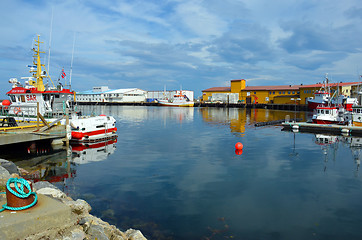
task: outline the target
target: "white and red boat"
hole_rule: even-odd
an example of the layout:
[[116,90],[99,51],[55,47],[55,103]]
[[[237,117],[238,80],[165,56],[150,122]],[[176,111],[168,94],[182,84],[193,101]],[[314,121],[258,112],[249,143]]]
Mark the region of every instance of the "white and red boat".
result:
[[184,95],[181,90],[180,92],[174,95],[173,98],[169,99],[162,99],[158,100],[159,105],[164,106],[184,107],[193,107],[194,105],[194,101],[192,101],[185,95]]
[[116,121],[112,116],[100,115],[101,116],[87,117],[83,117],[73,116],[70,122],[71,128],[71,141],[75,141],[90,142],[98,141],[104,139],[113,138],[117,136],[116,133],[117,129],[115,125]]
[[[72,140],[77,141],[90,140],[94,141],[98,138],[103,139],[114,135],[117,130],[115,126],[115,118],[103,115],[94,117],[86,116],[78,116],[74,111],[71,104],[75,99],[75,92],[68,88],[63,87],[58,78],[58,86],[50,87],[48,84],[44,85],[44,79],[47,78],[52,82],[51,78],[46,71],[43,71],[44,66],[41,62],[40,53],[45,53],[40,51],[40,36],[38,35],[33,49],[34,53],[33,65],[29,66],[32,76],[20,78],[26,80],[22,85],[16,78],[12,78],[8,81],[12,84],[12,89],[6,93],[11,101],[3,101],[0,115],[6,117],[12,117],[17,121],[27,121],[25,122],[37,121],[38,113],[49,123],[58,121],[63,125],[67,124],[65,117],[68,112],[69,116],[70,125],[73,126],[71,132]],[[63,69],[61,73],[63,79],[66,75]]]
[[321,105],[316,108],[316,109],[314,114],[312,118],[313,123],[322,124],[340,124],[345,125],[349,123],[352,119],[352,113],[348,111],[342,106],[341,105],[335,106],[330,105],[324,106],[325,105]]
[[[339,92],[337,91],[332,94],[330,89],[331,83],[330,85],[327,75],[323,86],[320,90],[319,90],[314,93],[314,98],[312,98],[308,99],[308,109],[313,110],[317,109],[318,106],[334,106],[341,105],[348,111],[352,111],[352,106],[357,105],[358,105],[358,100],[357,98],[353,98],[342,95],[335,95]],[[338,89],[338,84],[334,84]]]

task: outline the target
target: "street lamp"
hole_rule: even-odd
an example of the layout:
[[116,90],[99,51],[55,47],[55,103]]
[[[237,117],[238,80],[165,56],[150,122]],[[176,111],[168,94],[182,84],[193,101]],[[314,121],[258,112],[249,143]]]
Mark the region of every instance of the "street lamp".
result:
[[294,118],[294,122],[296,122],[296,102],[302,100],[299,98],[291,98],[291,100],[295,102],[295,109],[294,113],[295,111]]

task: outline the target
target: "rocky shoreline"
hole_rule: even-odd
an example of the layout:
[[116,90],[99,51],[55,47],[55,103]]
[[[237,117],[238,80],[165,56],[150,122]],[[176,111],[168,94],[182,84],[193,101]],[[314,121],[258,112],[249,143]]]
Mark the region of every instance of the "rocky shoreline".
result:
[[[129,229],[125,232],[120,231],[120,230],[99,218],[89,214],[91,207],[86,201],[81,199],[73,200],[55,186],[48,182],[43,181],[34,183],[33,184],[33,191],[39,195],[43,195],[52,198],[69,207],[71,211],[70,221],[65,222],[59,226],[52,227],[45,229],[40,227],[38,230],[27,235],[21,236],[21,239],[33,240],[40,239],[78,240],[88,239],[91,240],[95,239],[100,240],[147,240],[139,230]],[[0,192],[5,192],[8,179],[21,176],[22,169],[18,168],[14,163],[6,160],[0,159]],[[1,205],[6,203],[6,199],[5,194],[0,194],[0,201]],[[0,238],[7,236],[4,229],[1,229],[1,223],[0,225]],[[1,219],[1,221],[6,221],[6,219]],[[0,218],[2,213],[0,212]]]

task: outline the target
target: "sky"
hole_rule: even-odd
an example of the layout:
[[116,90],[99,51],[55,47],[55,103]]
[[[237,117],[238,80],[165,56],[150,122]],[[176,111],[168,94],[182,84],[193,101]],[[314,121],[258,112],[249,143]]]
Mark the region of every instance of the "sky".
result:
[[317,1],[277,0],[136,0],[131,1],[127,0],[36,0],[32,1],[18,0],[2,0],[0,11],[1,26],[0,57],[0,98],[6,98],[5,93],[11,89],[10,78],[20,79],[29,75],[28,65],[32,63],[32,46],[38,34],[43,42],[42,48],[46,53],[42,55],[42,61],[48,69],[54,83],[57,81],[63,68],[67,75],[65,84],[69,84],[70,72],[72,89],[78,92],[88,90],[95,86],[107,86],[111,89],[128,88],[138,88],[148,91],[165,90],[193,90],[195,97],[202,96],[202,90],[214,87],[228,87],[232,79],[246,79],[247,86],[310,84],[322,82],[327,74],[331,82],[345,82],[358,81],[362,71],[362,6],[361,0],[321,0]]

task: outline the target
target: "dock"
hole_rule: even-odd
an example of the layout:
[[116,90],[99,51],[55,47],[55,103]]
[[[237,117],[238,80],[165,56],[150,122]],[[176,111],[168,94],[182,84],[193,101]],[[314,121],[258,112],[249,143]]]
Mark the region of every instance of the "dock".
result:
[[281,124],[283,127],[282,131],[304,132],[315,133],[328,133],[332,134],[345,135],[362,136],[362,127],[344,125],[330,124],[318,124],[303,122],[286,122]]
[[55,125],[48,128],[48,127],[43,124],[38,125],[33,123],[22,122],[17,124],[19,126],[7,127],[0,127],[0,146],[12,145],[13,144],[32,142],[47,140],[52,141],[58,139],[62,139],[66,137],[66,130],[64,125]]

